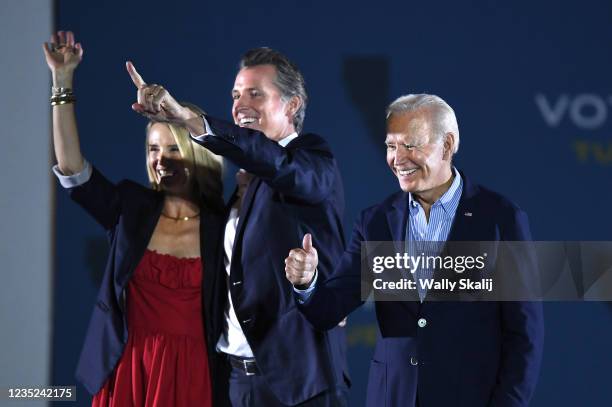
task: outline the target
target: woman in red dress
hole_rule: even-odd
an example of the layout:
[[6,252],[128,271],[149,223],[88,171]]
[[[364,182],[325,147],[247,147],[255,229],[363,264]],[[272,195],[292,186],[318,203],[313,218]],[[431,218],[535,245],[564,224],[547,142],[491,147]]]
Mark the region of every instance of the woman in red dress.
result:
[[[147,170],[153,191],[129,182],[113,185],[81,156],[74,109],[73,74],[82,59],[83,49],[72,33],[59,31],[44,47],[45,56],[53,77],[52,97],[54,150],[58,163],[53,170],[74,199],[110,232],[111,252],[97,306],[94,312],[77,374],[94,396],[92,406],[212,406],[211,381],[208,365],[209,358],[203,318],[202,291],[204,273],[214,273],[214,263],[204,270],[202,247],[201,230],[208,234],[206,219],[213,219],[222,207],[221,159],[192,142],[186,129],[164,123],[151,123],[147,126],[146,155]],[[134,267],[122,266],[131,262],[121,260],[138,252]],[[119,343],[119,351],[106,351]],[[126,280],[117,289],[114,283]],[[115,336],[123,339],[113,342]]]

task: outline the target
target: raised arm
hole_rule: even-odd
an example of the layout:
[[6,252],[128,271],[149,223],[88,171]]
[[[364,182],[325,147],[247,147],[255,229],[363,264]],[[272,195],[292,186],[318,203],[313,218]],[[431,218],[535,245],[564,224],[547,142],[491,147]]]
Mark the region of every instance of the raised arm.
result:
[[80,43],[75,42],[74,34],[70,31],[60,31],[51,36],[50,42],[42,44],[46,60],[52,74],[53,84],[51,101],[53,112],[53,132],[54,148],[59,170],[65,175],[71,175],[81,172],[83,168],[83,158],[81,153],[74,109],[73,76],[75,70],[81,61],[83,54],[83,49]]
[[317,135],[303,135],[288,148],[282,147],[277,142],[270,139],[261,131],[243,127],[206,115],[206,126],[203,118],[188,108],[180,105],[172,95],[163,86],[155,84],[147,84],[132,63],[128,61],[126,67],[132,81],[137,90],[137,102],[132,104],[132,110],[152,120],[174,123],[187,128],[194,137],[194,141],[216,154],[221,155],[239,167],[262,179],[274,189],[284,194],[295,197],[310,203],[318,203],[327,198],[337,185],[339,175],[334,158],[326,142]]
[[83,57],[83,49],[80,43],[75,42],[74,34],[69,31],[60,31],[51,37],[50,42],[42,44],[47,63],[52,74],[53,82],[51,101],[53,113],[53,136],[55,153],[58,164],[54,170],[60,179],[61,184],[68,189],[72,199],[78,203],[87,211],[107,230],[112,229],[118,220],[121,197],[118,188],[90,166],[86,167],[81,151],[74,109],[73,74]]

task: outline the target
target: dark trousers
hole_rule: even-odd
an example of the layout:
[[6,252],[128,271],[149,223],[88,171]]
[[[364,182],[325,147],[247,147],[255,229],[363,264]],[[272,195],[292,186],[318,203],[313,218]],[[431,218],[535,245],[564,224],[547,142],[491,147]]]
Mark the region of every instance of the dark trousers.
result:
[[[230,370],[229,379],[229,397],[232,407],[289,407],[279,401],[270,390],[263,377],[259,374],[247,376],[244,371],[228,366]],[[348,390],[346,386],[342,385],[338,387],[324,392],[298,405],[300,407],[344,407],[348,406],[347,398]]]

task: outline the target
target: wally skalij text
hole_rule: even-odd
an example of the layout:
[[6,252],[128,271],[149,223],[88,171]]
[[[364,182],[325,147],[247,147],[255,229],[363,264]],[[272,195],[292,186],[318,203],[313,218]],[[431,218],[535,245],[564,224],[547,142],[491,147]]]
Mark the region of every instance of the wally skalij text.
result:
[[375,300],[401,301],[406,300],[449,301],[447,300],[486,301],[511,300],[523,296],[521,287],[526,284],[521,277],[521,273],[531,274],[536,263],[530,258],[529,248],[522,244],[512,246],[497,242],[365,242],[362,246],[361,276],[363,300],[373,293]]

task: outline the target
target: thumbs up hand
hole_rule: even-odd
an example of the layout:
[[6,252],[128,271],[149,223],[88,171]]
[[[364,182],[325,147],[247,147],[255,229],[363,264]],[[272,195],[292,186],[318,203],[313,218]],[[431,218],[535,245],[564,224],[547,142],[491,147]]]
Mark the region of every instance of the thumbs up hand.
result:
[[309,287],[315,275],[317,264],[318,266],[318,257],[316,249],[312,245],[312,238],[311,234],[306,234],[303,239],[303,247],[290,250],[288,257],[285,260],[285,267],[286,277],[296,288],[305,289]]

